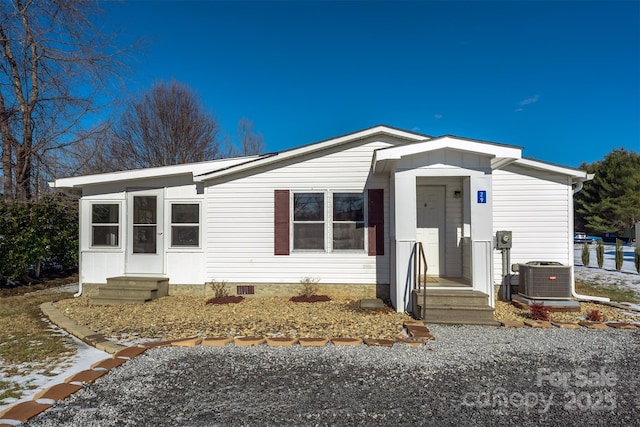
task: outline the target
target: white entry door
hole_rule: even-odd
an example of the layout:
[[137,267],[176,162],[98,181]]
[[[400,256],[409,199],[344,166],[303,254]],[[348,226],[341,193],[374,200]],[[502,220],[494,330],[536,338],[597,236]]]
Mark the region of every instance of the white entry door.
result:
[[143,190],[128,193],[128,216],[127,260],[126,269],[128,274],[164,274],[164,244],[163,190],[157,189],[155,190]]
[[437,276],[444,275],[445,255],[445,186],[418,186],[416,190],[417,198],[417,240],[422,242],[425,252],[428,268],[427,276]]

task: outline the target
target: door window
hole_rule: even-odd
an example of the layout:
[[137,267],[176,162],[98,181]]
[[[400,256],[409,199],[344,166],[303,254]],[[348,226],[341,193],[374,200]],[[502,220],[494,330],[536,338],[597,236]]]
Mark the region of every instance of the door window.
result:
[[157,237],[157,196],[134,196],[133,211],[133,253],[148,253],[153,254],[157,253],[156,237]]

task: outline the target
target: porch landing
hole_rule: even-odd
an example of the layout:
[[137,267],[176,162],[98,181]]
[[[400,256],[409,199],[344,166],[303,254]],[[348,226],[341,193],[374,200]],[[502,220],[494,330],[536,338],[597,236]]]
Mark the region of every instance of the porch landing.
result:
[[494,319],[494,310],[489,304],[487,294],[470,289],[431,289],[428,284],[426,290],[426,305],[423,307],[424,288],[412,291],[413,307],[413,314],[428,323],[449,324],[466,324],[500,326],[499,322]]
[[98,294],[89,298],[90,304],[95,305],[111,305],[134,304],[141,304],[168,295],[168,285],[169,279],[165,277],[135,276],[118,276],[120,277],[107,278],[107,284],[98,287]]

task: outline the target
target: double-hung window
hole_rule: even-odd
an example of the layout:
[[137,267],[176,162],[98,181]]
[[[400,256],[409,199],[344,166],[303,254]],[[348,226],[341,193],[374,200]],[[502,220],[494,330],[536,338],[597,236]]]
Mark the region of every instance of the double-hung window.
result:
[[103,204],[95,203],[91,205],[91,247],[119,247],[119,234],[120,224],[119,220],[120,204]]
[[200,247],[200,205],[196,203],[173,203],[171,206],[171,247]]
[[294,193],[293,198],[293,250],[325,250],[325,210],[324,193]]
[[366,193],[354,192],[334,192],[330,191],[316,192],[294,192],[276,189],[274,193],[274,256],[290,255],[292,251],[335,252],[348,251],[365,252],[370,256],[384,256],[385,238],[384,207],[384,189],[368,189]]
[[[330,193],[331,208],[325,210],[325,193],[293,193],[293,250],[365,250],[365,206],[363,193]],[[329,233],[330,248],[326,248],[326,237],[328,231]]]
[[333,223],[332,227],[333,237],[333,250],[364,250],[365,246],[365,229],[364,196],[362,193],[333,193]]

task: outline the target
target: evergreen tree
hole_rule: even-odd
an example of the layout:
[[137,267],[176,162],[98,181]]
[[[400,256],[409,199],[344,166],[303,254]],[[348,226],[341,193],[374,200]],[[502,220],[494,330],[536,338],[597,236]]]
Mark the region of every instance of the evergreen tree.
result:
[[599,268],[602,268],[604,263],[604,245],[602,240],[597,241],[596,251],[597,263]]
[[583,188],[575,197],[576,225],[591,233],[598,234],[605,232],[617,232],[621,234],[635,225],[636,221],[640,220],[640,154],[622,149],[616,149],[607,155],[604,160],[588,165],[583,164],[580,168],[596,175],[594,179],[585,183]]
[[589,245],[588,243],[584,243],[582,247],[581,258],[584,266],[588,267],[590,262],[590,250]]

